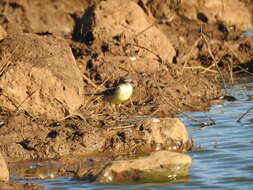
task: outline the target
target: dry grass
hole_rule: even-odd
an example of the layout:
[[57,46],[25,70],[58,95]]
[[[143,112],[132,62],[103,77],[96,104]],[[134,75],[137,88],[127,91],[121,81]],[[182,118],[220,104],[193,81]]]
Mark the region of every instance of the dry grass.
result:
[[0,60],[0,77],[2,77],[4,73],[6,73],[9,67],[11,66],[12,62],[10,61],[11,55],[11,54],[6,54],[2,56]]

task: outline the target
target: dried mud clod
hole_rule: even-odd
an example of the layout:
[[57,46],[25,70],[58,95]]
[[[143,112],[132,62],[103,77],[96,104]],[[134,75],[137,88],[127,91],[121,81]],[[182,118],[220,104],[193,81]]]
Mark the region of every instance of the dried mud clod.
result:
[[[172,61],[175,51],[170,42],[160,30],[155,27],[148,27],[153,24],[154,20],[152,17],[148,17],[142,9],[134,1],[126,2],[121,0],[119,1],[103,1],[87,9],[80,23],[79,30],[77,30],[75,35],[79,36],[78,40],[82,40],[93,49],[92,50],[98,53],[110,53],[115,56],[133,56],[149,58],[156,58],[158,56],[165,60]],[[149,28],[149,30],[145,29]],[[109,15],[111,16],[104,16]]]
[[59,120],[63,118],[68,114],[79,108],[83,102],[82,75],[76,64],[72,53],[65,40],[51,36],[40,36],[33,34],[17,34],[4,39],[0,46],[0,75],[0,87],[2,92],[0,97],[1,105],[7,107],[13,112],[17,112],[20,110],[24,110],[32,116],[36,118],[42,118],[46,119]]

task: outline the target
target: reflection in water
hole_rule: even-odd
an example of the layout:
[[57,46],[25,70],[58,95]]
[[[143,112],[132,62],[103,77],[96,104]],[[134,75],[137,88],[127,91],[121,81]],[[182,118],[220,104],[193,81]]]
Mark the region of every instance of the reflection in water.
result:
[[[49,180],[32,180],[32,182],[45,185],[46,189],[69,189],[73,190],[88,189],[172,189],[190,189],[194,190],[199,189],[227,189],[231,190],[246,189],[251,190],[253,187],[253,124],[251,120],[253,117],[253,111],[248,115],[242,119],[241,123],[236,122],[240,115],[253,105],[253,101],[249,100],[248,95],[253,94],[253,84],[249,84],[247,89],[239,85],[235,86],[234,90],[230,90],[230,95],[236,96],[237,100],[233,102],[225,101],[219,104],[215,104],[211,110],[207,113],[211,118],[215,120],[216,124],[208,127],[198,127],[195,122],[183,117],[181,118],[187,127],[190,134],[194,140],[196,145],[202,147],[201,151],[188,153],[192,156],[193,162],[190,172],[190,175],[188,179],[182,179],[179,181],[161,184],[140,184],[136,185],[110,184],[88,184],[81,181],[77,181],[66,178],[61,178]],[[204,114],[200,112],[198,113],[190,113],[191,115],[208,123],[208,120]],[[26,181],[19,180],[17,181],[25,183]]]

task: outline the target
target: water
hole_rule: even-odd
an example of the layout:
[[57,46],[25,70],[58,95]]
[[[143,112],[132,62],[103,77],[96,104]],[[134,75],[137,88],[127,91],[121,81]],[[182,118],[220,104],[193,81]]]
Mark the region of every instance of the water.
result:
[[243,38],[245,36],[252,36],[253,38],[253,30],[247,30],[247,31],[241,34],[240,37],[241,38]]
[[[97,183],[91,184],[80,181],[72,180],[69,178],[61,178],[49,180],[30,180],[29,182],[43,184],[47,190],[74,190],[89,189],[87,190],[110,189],[132,190],[139,189],[148,190],[183,189],[191,190],[202,189],[209,189],[236,190],[240,189],[249,190],[253,189],[253,124],[250,120],[253,116],[253,110],[246,117],[242,119],[241,123],[236,122],[240,115],[253,105],[253,101],[248,100],[248,94],[253,94],[253,83],[247,85],[247,90],[241,89],[242,85],[237,85],[233,87],[235,89],[229,91],[230,95],[235,96],[238,100],[231,102],[226,101],[219,104],[213,105],[212,109],[207,113],[197,112],[199,113],[188,113],[204,122],[209,122],[205,115],[208,114],[216,123],[216,125],[205,127],[196,126],[196,122],[193,121],[182,116],[181,119],[185,124],[196,145],[200,146],[202,150],[198,152],[190,152],[187,154],[191,155],[193,161],[188,178],[172,182],[157,184],[140,184],[130,185]],[[19,180],[19,182],[24,183],[29,181]]]

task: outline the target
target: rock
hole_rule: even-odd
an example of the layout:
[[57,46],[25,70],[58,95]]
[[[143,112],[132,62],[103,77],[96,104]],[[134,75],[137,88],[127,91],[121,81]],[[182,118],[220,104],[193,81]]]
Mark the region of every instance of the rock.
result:
[[0,40],[3,40],[7,35],[7,34],[3,27],[0,25]]
[[32,116],[55,120],[63,119],[65,116],[74,112],[83,104],[83,86],[82,75],[76,64],[75,60],[67,43],[62,39],[50,36],[40,36],[32,34],[19,34],[10,36],[2,41],[0,44],[0,57],[2,57],[0,64],[1,69],[0,86],[2,92],[0,99],[2,105],[13,111],[17,111],[23,109]]
[[130,160],[124,160],[112,161],[96,179],[97,182],[122,182],[137,181],[141,180],[141,182],[155,182],[168,181],[180,177],[188,175],[188,171],[191,164],[191,157],[185,154],[167,151],[156,152],[152,153],[148,156],[146,156]]
[[209,23],[213,23],[222,22],[227,25],[230,26],[236,25],[238,28],[243,29],[248,29],[253,27],[252,22],[252,14],[250,10],[242,1],[238,0],[224,0],[222,1],[218,0],[214,0],[210,1],[206,0],[200,2],[193,0],[182,0],[181,2],[180,9],[180,13],[190,19],[197,19],[197,18],[202,16],[207,18]]
[[9,181],[9,172],[5,161],[0,152],[0,181]]
[[[116,0],[110,0],[108,1],[103,1],[96,5],[87,9],[82,21],[81,22],[79,32],[81,37],[98,52],[111,52],[112,54],[121,55],[133,56],[157,59],[159,55],[163,59],[172,62],[172,60],[175,55],[175,50],[167,37],[154,25],[150,27],[155,21],[152,17],[148,17],[140,6],[132,1]],[[119,47],[119,43],[124,46],[123,50]]]
[[144,133],[144,135],[142,139],[145,140],[146,144],[150,144],[156,147],[159,149],[163,147],[169,146],[169,149],[179,149],[183,150],[192,144],[190,143],[187,131],[184,125],[179,119],[175,118],[164,118],[158,119],[150,118],[139,122],[137,128]]
[[[72,16],[80,11],[81,13],[88,3],[80,0],[69,1],[67,0],[56,1],[44,0],[43,2],[38,0],[33,1],[21,0],[3,0],[0,2],[5,2],[2,4],[9,8],[5,8],[5,13],[1,16],[6,20],[4,23],[6,27],[8,34],[16,34],[25,31],[31,33],[52,33],[56,35],[68,35],[72,33],[74,28],[75,22]],[[4,8],[4,6],[1,7]]]
[[161,118],[157,119],[149,118],[142,121],[137,122],[135,125],[127,130],[123,127],[118,129],[115,127],[114,131],[109,132],[105,135],[106,139],[105,143],[103,147],[103,152],[106,151],[113,152],[119,154],[145,153],[149,153],[153,151],[166,150],[174,150],[182,152],[190,150],[192,148],[192,144],[188,137],[187,130],[179,119],[173,118]]
[[239,0],[222,0],[224,1],[216,0],[211,1],[207,0],[198,1],[194,0],[182,0],[177,2],[169,0],[152,0],[147,3],[153,15],[158,18],[165,18],[172,19],[175,14],[186,17],[192,20],[201,20],[205,22],[212,23],[222,22],[226,25],[230,26],[235,25],[241,29],[247,29],[252,28],[252,13],[251,8],[247,7],[245,3]]
[[192,144],[188,136],[186,128],[180,120],[175,118],[161,118],[157,119],[149,118],[142,121],[137,122],[135,125],[127,130],[123,128],[124,129],[115,129],[106,135],[107,138],[105,142],[103,152],[106,151],[113,152],[119,154],[124,154],[124,155],[133,153],[137,154],[148,153],[155,151],[164,150],[173,150],[181,152],[187,151],[192,148]]
[[34,33],[43,32],[50,32],[54,34],[64,34],[64,35],[72,33],[74,28],[75,22],[71,15],[72,14],[83,11],[84,6],[84,2],[83,2],[79,0],[74,0],[75,3],[74,3],[67,1],[57,1],[53,2],[49,0],[47,0],[42,2],[40,1],[27,1],[26,10],[25,8],[25,13],[27,16],[30,31]]

